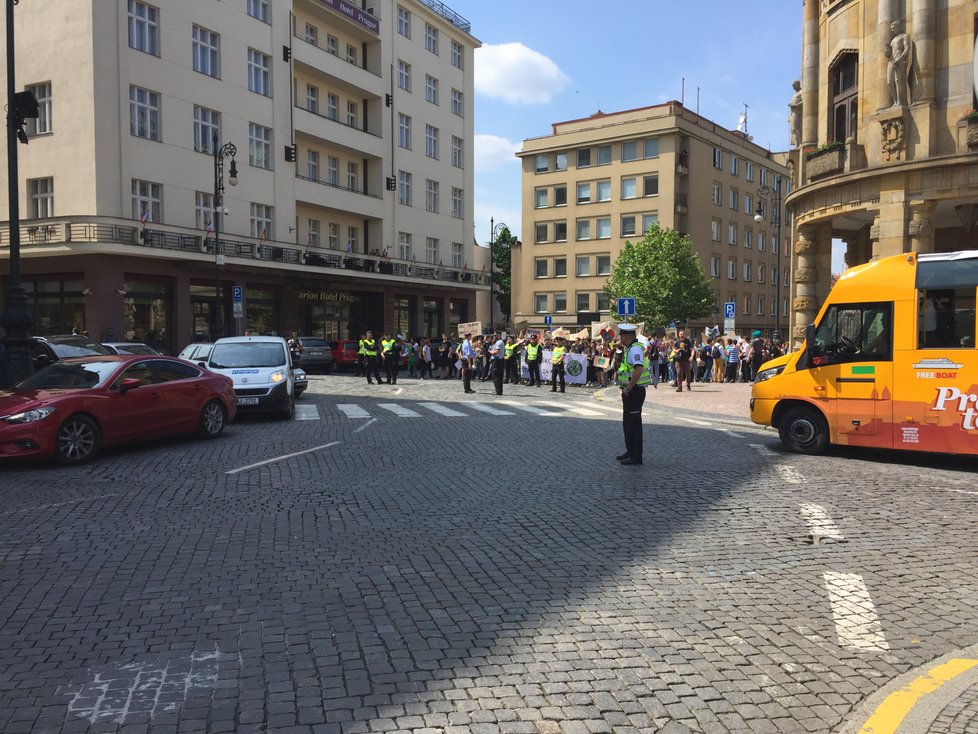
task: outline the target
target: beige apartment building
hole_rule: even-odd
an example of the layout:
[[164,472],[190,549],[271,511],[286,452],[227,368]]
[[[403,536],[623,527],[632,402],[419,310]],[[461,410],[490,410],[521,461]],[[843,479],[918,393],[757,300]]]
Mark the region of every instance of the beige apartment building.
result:
[[[690,323],[692,327],[723,326],[723,303],[736,302],[736,330],[742,334],[758,328],[770,337],[781,313],[781,326],[786,325],[789,281],[787,223],[783,226],[782,271],[779,275],[773,197],[760,202],[765,221],[756,223],[759,187],[774,189],[777,175],[783,177],[782,193],[789,189],[784,158],[753,143],[743,132],[728,130],[674,102],[553,124],[549,136],[525,140],[521,152],[524,244],[513,253],[513,318],[541,327],[549,314],[554,327],[580,328],[614,316],[603,288],[625,241],[640,239],[653,221],[689,236],[705,273],[715,285],[716,314]],[[778,304],[778,279],[783,285]]]
[[[977,106],[974,52],[978,41],[978,7],[973,0],[804,0],[802,74],[798,91],[791,103],[792,141],[791,167],[796,186],[787,203],[794,225],[792,337],[796,344],[804,338],[805,326],[813,321],[831,286],[831,240],[840,239],[846,243],[846,263],[851,266],[884,256],[908,252],[938,252],[978,248],[978,119],[968,119]],[[969,308],[976,308],[973,293]]]
[[[170,351],[220,333],[299,331],[332,339],[356,338],[364,328],[435,336],[489,308],[485,251],[473,242],[473,53],[478,44],[466,20],[436,0],[228,0],[224,2],[116,0],[52,0],[16,6],[17,87],[35,92],[41,115],[27,126],[29,145],[19,147],[22,272],[37,335],[87,329],[93,337],[156,338]],[[9,257],[9,226],[0,224],[0,259]],[[224,190],[215,222],[215,195]]]

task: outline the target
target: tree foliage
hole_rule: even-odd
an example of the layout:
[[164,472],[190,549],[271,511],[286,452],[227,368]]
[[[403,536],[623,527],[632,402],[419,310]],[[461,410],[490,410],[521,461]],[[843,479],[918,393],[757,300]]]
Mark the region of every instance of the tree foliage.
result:
[[495,296],[501,312],[508,323],[511,315],[512,299],[511,259],[512,249],[517,241],[516,237],[512,235],[508,228],[503,227],[498,234],[496,239],[491,245],[491,254],[494,270],[494,278],[496,286],[496,292]]
[[626,243],[612,269],[612,273],[605,286],[605,291],[613,303],[620,297],[634,297],[636,301],[636,321],[644,322],[649,326],[662,326],[673,322],[682,323],[711,315],[715,306],[715,294],[688,237],[668,228],[662,228],[655,222],[640,240]]

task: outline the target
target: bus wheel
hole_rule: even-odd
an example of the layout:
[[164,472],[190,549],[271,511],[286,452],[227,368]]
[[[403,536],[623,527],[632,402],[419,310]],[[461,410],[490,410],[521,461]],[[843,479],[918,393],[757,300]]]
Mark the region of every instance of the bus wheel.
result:
[[820,412],[813,408],[807,407],[796,407],[787,411],[779,424],[779,435],[784,446],[792,452],[813,455],[821,454],[828,445],[829,439],[828,428],[824,418]]

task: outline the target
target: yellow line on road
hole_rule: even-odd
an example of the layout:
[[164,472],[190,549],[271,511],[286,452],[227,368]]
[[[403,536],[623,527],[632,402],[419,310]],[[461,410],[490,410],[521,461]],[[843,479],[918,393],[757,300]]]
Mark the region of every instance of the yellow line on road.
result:
[[859,734],[894,734],[916,703],[923,697],[935,691],[959,675],[977,666],[978,659],[960,659],[956,658],[930,669],[926,674],[915,679],[899,690],[887,696],[862,727]]

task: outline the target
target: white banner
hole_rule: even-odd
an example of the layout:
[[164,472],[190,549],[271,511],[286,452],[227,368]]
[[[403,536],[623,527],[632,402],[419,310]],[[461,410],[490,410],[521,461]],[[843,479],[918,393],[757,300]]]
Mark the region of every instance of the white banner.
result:
[[[564,362],[565,366],[565,382],[569,384],[585,385],[587,380],[587,357],[583,354],[574,354],[565,352]],[[542,355],[542,362],[540,368],[541,381],[548,384],[551,379],[551,364],[552,350],[543,350]],[[521,358],[521,374],[523,379],[529,379],[528,368],[525,359],[524,351]]]

